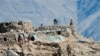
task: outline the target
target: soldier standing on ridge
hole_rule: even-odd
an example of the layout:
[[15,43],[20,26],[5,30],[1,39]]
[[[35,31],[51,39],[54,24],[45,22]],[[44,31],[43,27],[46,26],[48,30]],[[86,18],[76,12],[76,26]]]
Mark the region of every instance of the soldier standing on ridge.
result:
[[74,25],[73,22],[73,20],[71,18],[70,25]]
[[72,35],[75,35],[75,29],[74,24],[72,19],[71,18],[70,24],[71,32],[72,30]]
[[44,28],[42,23],[39,28],[41,29],[39,30],[43,30]]
[[54,25],[58,25],[58,22],[56,18],[54,20]]

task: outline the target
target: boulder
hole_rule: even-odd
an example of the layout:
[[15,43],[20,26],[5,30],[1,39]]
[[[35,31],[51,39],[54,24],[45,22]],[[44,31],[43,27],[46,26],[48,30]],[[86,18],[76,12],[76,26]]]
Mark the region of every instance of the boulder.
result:
[[7,56],[19,56],[17,53],[12,50],[8,50],[7,52]]

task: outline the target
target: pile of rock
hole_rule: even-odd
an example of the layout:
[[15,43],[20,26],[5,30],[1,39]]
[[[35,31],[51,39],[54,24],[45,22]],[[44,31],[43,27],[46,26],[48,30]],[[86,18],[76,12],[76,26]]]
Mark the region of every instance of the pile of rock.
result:
[[[34,33],[33,33],[34,31],[30,22],[21,22],[23,21],[15,22],[9,22],[1,23],[0,26],[0,31],[1,29],[0,34],[0,56],[100,56],[100,43],[97,43],[91,40],[84,38],[85,37],[81,35],[77,33],[76,34],[75,28],[72,22],[72,19],[70,24],[71,25],[67,27],[65,26],[60,26],[56,25],[58,26],[43,27],[43,26],[36,29],[38,30]],[[65,41],[54,43],[56,42],[52,42],[47,40],[48,39],[51,40],[49,39],[51,38],[47,38],[47,35],[53,39],[54,40],[60,39],[59,37],[60,36],[62,36],[63,36]],[[30,35],[33,39],[36,38],[39,40],[32,41],[30,37]],[[28,34],[27,38],[24,37],[26,37],[25,34],[27,35]],[[56,36],[57,36],[53,38],[51,37]],[[58,37],[57,35],[60,35]],[[37,38],[39,37],[40,39]],[[38,41],[41,40],[43,41]],[[47,39],[45,39],[46,37]],[[29,41],[26,41],[27,40]]]
[[31,22],[27,22],[26,20],[26,22],[22,21],[17,21],[19,22],[16,21],[14,22],[6,22],[0,23],[0,31],[1,29],[0,33],[4,33],[12,31],[19,31],[19,30],[29,33],[35,32],[34,31],[32,27]]
[[[30,21],[15,21],[11,22],[4,22],[0,23],[0,44],[8,46],[13,45],[16,43],[18,43],[18,35],[21,33],[25,33],[29,34],[34,32],[34,30],[33,29]],[[24,35],[24,37],[25,37],[25,36]]]

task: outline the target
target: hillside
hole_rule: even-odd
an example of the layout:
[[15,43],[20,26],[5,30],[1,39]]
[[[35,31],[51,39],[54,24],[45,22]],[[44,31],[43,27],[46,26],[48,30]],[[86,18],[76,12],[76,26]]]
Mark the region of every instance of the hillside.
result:
[[51,26],[42,26],[42,25],[39,27],[35,29],[36,28],[33,28],[30,21],[20,21],[6,22],[0,23],[0,30],[3,30],[1,31],[0,32],[0,56],[99,56],[100,54],[100,42],[96,42],[91,39],[88,39],[83,36],[76,31],[74,25],[73,21],[71,19],[70,25],[66,26],[59,26],[55,25]]

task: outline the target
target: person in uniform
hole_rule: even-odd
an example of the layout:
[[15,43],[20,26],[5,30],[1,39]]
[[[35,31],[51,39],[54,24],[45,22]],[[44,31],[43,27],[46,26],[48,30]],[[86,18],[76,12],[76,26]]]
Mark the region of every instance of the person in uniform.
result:
[[54,20],[54,25],[58,25],[58,22],[56,18]]
[[70,22],[70,26],[72,34],[73,35],[75,35],[75,29],[74,24],[72,18]]
[[67,50],[68,56],[71,56],[71,47],[68,43]]

